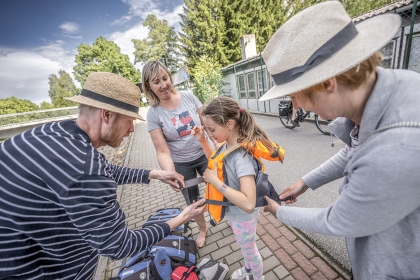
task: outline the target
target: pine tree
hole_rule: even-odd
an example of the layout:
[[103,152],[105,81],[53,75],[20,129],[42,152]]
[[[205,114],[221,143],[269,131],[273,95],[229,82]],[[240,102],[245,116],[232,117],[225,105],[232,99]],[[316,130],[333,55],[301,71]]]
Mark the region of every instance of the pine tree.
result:
[[179,38],[173,27],[169,27],[167,20],[159,20],[154,14],[149,14],[143,24],[143,25],[149,29],[149,33],[147,38],[142,40],[136,39],[132,39],[135,49],[134,55],[135,57],[135,63],[140,62],[146,63],[149,60],[158,60],[165,64],[172,72],[178,71],[181,54],[179,48]]
[[226,47],[224,43],[225,33],[225,24],[223,14],[222,6],[221,4],[222,0],[207,0],[203,1],[189,0],[185,0],[184,14],[180,14],[182,20],[181,24],[182,30],[180,34],[182,45],[182,49],[187,59],[189,67],[193,68],[201,56],[206,55],[210,55],[218,62],[223,65],[229,62],[226,56]]
[[226,47],[226,56],[229,64],[233,63],[241,59],[240,37],[248,33],[249,29],[249,21],[246,3],[242,0],[222,0],[222,10],[224,15],[225,25],[225,36],[224,43]]

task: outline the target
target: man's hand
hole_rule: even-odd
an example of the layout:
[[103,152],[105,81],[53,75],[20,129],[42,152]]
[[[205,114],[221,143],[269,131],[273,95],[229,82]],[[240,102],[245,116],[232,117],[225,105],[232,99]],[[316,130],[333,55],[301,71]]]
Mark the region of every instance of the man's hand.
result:
[[203,198],[188,206],[176,217],[166,222],[170,227],[171,229],[172,230],[184,224],[188,221],[205,212],[207,208],[205,203],[206,199]]
[[264,207],[264,212],[268,212],[272,214],[272,215],[276,217],[276,212],[278,207],[280,207],[280,204],[273,200],[267,196],[264,196],[264,199],[267,201],[268,205]]
[[284,199],[288,197],[289,195],[291,198],[291,200],[286,200],[285,202],[286,204],[290,204],[295,202],[297,201],[297,197],[305,192],[308,188],[308,187],[302,179],[300,179],[295,183],[287,188],[281,193],[279,197],[280,199]]
[[[157,179],[164,183],[165,183],[169,184],[172,188],[173,189],[178,192],[182,190],[181,189],[178,182],[183,182],[184,180],[184,176],[174,171],[153,170],[151,170],[149,174],[149,179]],[[183,183],[180,184],[183,186]]]

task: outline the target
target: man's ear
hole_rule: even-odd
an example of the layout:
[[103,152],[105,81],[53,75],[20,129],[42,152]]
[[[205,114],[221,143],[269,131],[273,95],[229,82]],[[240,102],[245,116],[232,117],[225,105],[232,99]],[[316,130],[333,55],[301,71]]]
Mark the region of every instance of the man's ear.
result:
[[101,112],[101,117],[104,123],[109,124],[112,117],[113,112],[106,110],[102,109]]

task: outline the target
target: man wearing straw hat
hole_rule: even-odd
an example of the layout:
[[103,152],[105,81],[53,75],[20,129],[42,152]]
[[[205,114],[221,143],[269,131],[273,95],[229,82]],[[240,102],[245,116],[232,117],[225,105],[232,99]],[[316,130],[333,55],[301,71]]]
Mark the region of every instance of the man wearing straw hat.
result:
[[150,179],[157,179],[172,185],[184,179],[176,172],[128,168],[112,165],[96,149],[105,145],[117,147],[125,136],[134,131],[133,121],[137,118],[143,120],[138,111],[140,92],[138,87],[123,77],[110,73],[92,73],[88,77],[80,95],[68,99],[79,103],[79,115],[76,121],[53,122],[22,133],[2,143],[0,147],[0,279],[92,279],[99,254],[115,259],[119,259],[130,256],[163,239],[170,231],[194,217],[204,212],[205,207],[196,207],[206,200],[201,200],[185,208],[179,216],[165,223],[154,225],[141,230],[129,230],[126,225],[124,214],[118,203],[116,191],[117,185],[132,183],[149,183]]
[[266,197],[269,204],[265,209],[277,217],[279,221],[297,228],[322,234],[346,237],[346,241],[354,279],[420,279],[420,138],[420,74],[406,70],[391,70],[378,67],[382,58],[379,52],[396,34],[402,21],[397,14],[387,14],[374,17],[355,26],[339,1],[327,1],[311,7],[295,15],[275,32],[263,52],[264,61],[276,84],[260,101],[289,95],[294,107],[312,111],[325,119],[338,119],[330,125],[331,131],[347,145],[334,156],[281,193],[280,198],[292,197],[286,204],[294,203],[309,187],[313,190],[336,179],[342,179],[337,200],[330,207],[320,208],[285,207]]

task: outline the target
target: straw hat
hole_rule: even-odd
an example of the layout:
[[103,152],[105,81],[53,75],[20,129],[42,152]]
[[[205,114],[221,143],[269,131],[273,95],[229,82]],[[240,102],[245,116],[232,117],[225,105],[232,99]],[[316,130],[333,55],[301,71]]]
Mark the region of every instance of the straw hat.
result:
[[355,26],[340,2],[336,1],[327,1],[312,6],[295,15],[278,29],[269,41],[262,54],[269,73],[273,76],[276,85],[258,100],[263,101],[291,94],[308,88],[343,73],[359,64],[384,47],[396,34],[401,24],[401,17],[395,14],[385,14],[371,18]]
[[107,110],[136,118],[144,121],[144,118],[139,115],[140,91],[138,87],[129,80],[114,73],[102,72],[95,72],[90,74],[87,78],[80,95],[73,96],[65,99],[98,108]]

